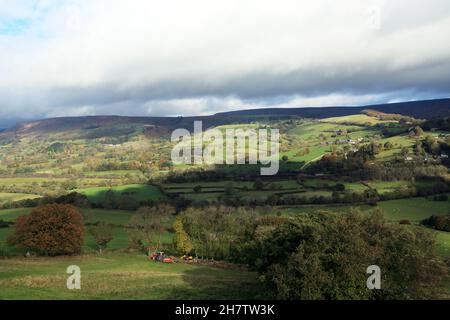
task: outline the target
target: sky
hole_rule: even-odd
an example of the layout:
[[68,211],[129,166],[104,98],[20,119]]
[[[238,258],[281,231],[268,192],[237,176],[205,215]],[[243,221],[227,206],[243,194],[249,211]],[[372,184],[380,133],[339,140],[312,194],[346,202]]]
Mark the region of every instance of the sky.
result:
[[446,0],[317,0],[311,1],[289,0],[188,0],[0,0],[0,124],[10,120],[83,115],[176,116],[205,115],[223,111],[268,107],[295,107],[357,105],[450,97],[450,1]]

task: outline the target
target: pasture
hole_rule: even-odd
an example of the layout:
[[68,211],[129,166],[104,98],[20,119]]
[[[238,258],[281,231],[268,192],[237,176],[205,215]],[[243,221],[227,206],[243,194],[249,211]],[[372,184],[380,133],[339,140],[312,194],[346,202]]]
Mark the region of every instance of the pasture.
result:
[[324,122],[340,124],[348,124],[365,125],[369,125],[371,126],[382,123],[395,123],[398,121],[393,121],[379,120],[379,119],[375,117],[371,117],[365,114],[354,114],[356,115],[352,115],[339,117],[327,118],[320,121]]
[[[255,299],[260,288],[256,274],[250,272],[229,270],[179,263],[169,265],[150,261],[144,255],[136,253],[107,253],[102,255],[88,255],[68,257],[44,258],[20,258],[0,260],[0,299],[134,299],[185,299],[189,300],[198,299]],[[81,290],[67,290],[66,285],[67,274],[66,270],[69,265],[78,265],[81,269]]]
[[87,196],[90,201],[95,203],[99,203],[104,200],[105,196],[109,190],[112,190],[116,196],[120,196],[127,195],[133,197],[135,200],[140,201],[158,200],[163,198],[164,196],[157,187],[151,185],[139,184],[135,184],[131,185],[128,185],[112,187],[100,187],[81,189],[76,191]]
[[29,199],[33,199],[38,198],[41,196],[37,195],[21,193],[0,193],[0,203],[3,202],[11,202],[24,200]]

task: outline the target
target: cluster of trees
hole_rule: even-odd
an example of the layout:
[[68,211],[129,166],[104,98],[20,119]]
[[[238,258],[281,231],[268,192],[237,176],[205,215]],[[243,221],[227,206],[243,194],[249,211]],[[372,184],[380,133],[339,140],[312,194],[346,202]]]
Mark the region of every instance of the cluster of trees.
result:
[[334,153],[323,156],[321,160],[315,162],[308,166],[307,172],[311,174],[323,173],[341,176],[347,176],[357,180],[381,180],[385,181],[408,180],[416,178],[445,175],[449,171],[444,165],[430,164],[419,162],[403,162],[395,163],[391,162],[383,163],[372,161],[371,152],[361,151],[350,153],[347,156]]
[[401,123],[419,123],[423,122],[412,117],[406,116],[399,114],[390,114],[370,109],[366,109],[361,112],[362,113],[368,115],[366,116],[374,117],[380,120],[389,121],[398,121]]
[[438,118],[426,121],[427,122],[423,123],[422,128],[427,131],[429,131],[433,129],[436,129],[446,131],[450,131],[450,117],[446,117],[444,118]]
[[135,199],[132,195],[128,195],[118,194],[111,189],[106,192],[104,197],[100,203],[94,204],[98,207],[101,207],[107,209],[131,210],[133,211],[138,209],[141,205],[139,201]]
[[162,248],[163,235],[171,229],[170,221],[176,212],[176,208],[168,204],[158,204],[160,205],[149,207],[141,207],[132,217],[126,226],[126,230],[131,240],[130,247],[134,248],[134,249],[154,251]]
[[257,217],[255,213],[241,208],[237,209],[223,206],[211,206],[203,208],[189,208],[178,215],[174,224],[175,237],[174,242],[175,248],[180,252],[185,254],[190,253],[195,253],[200,259],[212,259],[229,260],[233,257],[236,246],[245,241],[245,236],[252,232]]
[[[356,211],[346,214],[338,214],[327,212],[293,218],[277,216],[258,216],[254,212],[241,209],[233,209],[219,206],[197,210],[189,209],[177,216],[174,226],[175,234],[175,245],[180,253],[188,253],[208,259],[221,259],[246,264],[261,273],[269,298],[288,299],[420,299],[434,296],[437,285],[447,273],[448,266],[434,254],[434,239],[427,230],[407,228],[387,223],[380,211],[376,210],[368,217]],[[368,290],[366,286],[366,268],[371,265],[378,265],[382,271],[382,282],[383,290]]]
[[79,208],[90,208],[91,204],[87,196],[76,192],[71,193],[59,196],[45,196],[41,198],[27,199],[19,201],[3,203],[2,208],[4,209],[29,207],[36,207],[41,205],[52,204],[69,204]]

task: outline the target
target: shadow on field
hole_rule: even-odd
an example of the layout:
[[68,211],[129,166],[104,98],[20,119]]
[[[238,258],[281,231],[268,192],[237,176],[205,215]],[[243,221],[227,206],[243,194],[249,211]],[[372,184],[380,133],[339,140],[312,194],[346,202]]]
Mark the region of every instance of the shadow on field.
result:
[[261,290],[261,285],[258,281],[257,274],[249,272],[234,271],[196,266],[190,270],[185,271],[182,278],[186,286],[170,288],[167,292],[167,299],[179,300],[182,299],[194,299],[217,300],[221,299],[230,300],[244,299],[251,300],[260,298]]

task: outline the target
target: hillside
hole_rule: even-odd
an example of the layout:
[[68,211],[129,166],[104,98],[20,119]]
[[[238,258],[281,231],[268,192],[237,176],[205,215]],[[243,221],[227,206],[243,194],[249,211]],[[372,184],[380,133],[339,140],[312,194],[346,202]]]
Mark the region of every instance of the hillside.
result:
[[358,114],[367,109],[393,114],[399,114],[420,119],[431,119],[450,116],[450,98],[438,100],[420,101],[357,107],[328,107],[306,108],[289,108],[285,109],[275,108],[236,111],[216,114],[211,116],[195,117],[139,117],[105,116],[67,117],[39,120],[21,123],[12,128],[0,132],[0,141],[6,141],[17,138],[30,137],[40,137],[52,134],[53,139],[94,139],[106,137],[127,137],[138,134],[144,133],[149,136],[155,137],[166,136],[176,128],[183,128],[192,129],[194,120],[202,120],[205,128],[235,123],[248,123],[269,117],[272,120],[287,119],[293,116],[304,118],[315,118],[320,119],[346,116]]
[[309,118],[326,118],[346,116],[359,113],[366,109],[371,109],[386,113],[394,113],[421,119],[431,119],[450,116],[450,99],[438,99],[434,100],[430,100],[406,102],[355,107],[341,106],[343,107],[317,107],[295,108],[273,108],[246,110],[221,113],[216,114],[216,116],[245,116],[268,115],[288,115]]

